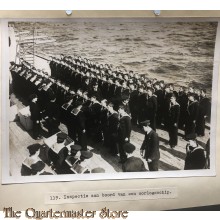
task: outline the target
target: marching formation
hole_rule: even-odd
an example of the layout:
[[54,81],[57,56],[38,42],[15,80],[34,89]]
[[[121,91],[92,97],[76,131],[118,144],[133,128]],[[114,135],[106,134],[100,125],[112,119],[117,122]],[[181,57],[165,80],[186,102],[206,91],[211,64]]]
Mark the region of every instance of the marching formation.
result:
[[[181,87],[176,91],[172,82],[168,84],[163,81],[159,81],[155,78],[151,79],[144,75],[139,74],[106,64],[104,65],[92,62],[88,59],[79,56],[67,57],[61,55],[60,59],[52,57],[50,63],[51,75],[30,65],[27,61],[21,60],[21,64],[11,63],[10,69],[13,81],[13,91],[21,96],[25,99],[30,101],[30,110],[33,123],[33,134],[36,139],[40,138],[40,122],[43,117],[47,122],[48,128],[48,132],[52,135],[56,133],[61,121],[67,126],[68,132],[68,136],[81,146],[82,151],[87,151],[87,146],[88,138],[95,142],[99,142],[103,141],[103,145],[107,147],[113,156],[119,153],[120,157],[120,161],[124,166],[123,170],[127,170],[124,164],[128,164],[128,153],[135,151],[126,145],[130,142],[131,131],[133,126],[138,126],[144,128],[145,134],[145,139],[140,152],[147,161],[149,170],[155,171],[158,170],[158,162],[160,157],[159,148],[159,138],[156,132],[156,128],[165,129],[169,135],[169,144],[171,148],[175,148],[178,144],[178,129],[184,130],[186,140],[195,135],[200,136],[205,136],[205,122],[207,117],[210,117],[211,109],[211,105],[210,100],[206,97],[206,93],[205,89],[199,89],[191,87],[187,88]],[[143,164],[139,163],[141,168],[138,171],[144,171]]]

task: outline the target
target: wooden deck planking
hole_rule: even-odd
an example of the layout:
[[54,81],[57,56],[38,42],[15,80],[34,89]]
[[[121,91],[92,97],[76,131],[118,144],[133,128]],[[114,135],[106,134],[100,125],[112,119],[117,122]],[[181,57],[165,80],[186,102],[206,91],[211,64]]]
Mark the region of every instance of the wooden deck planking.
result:
[[103,150],[99,151],[101,152],[99,154],[96,150],[95,152],[94,149],[90,147],[87,148],[93,152],[93,157],[91,158],[91,162],[89,166],[90,169],[94,169],[95,168],[100,167],[104,168],[106,173],[112,173],[116,172],[114,168],[111,164],[112,164],[112,160],[110,164],[109,161],[104,159],[102,154],[103,152]]
[[[37,143],[43,144],[43,141],[36,141],[24,130],[15,122],[10,122],[10,157],[11,171],[12,175],[17,175],[20,171],[21,165],[24,159],[28,156],[28,151],[26,147],[32,144]],[[174,149],[170,149],[168,145],[164,145],[164,143],[160,142],[160,151],[161,157],[160,162],[160,170],[182,170],[184,167],[185,149],[185,145],[184,141],[179,141],[180,145]],[[122,172],[121,165],[118,161],[119,161],[119,156],[111,156],[108,151],[105,147],[101,146],[97,149],[97,145],[92,147],[88,145],[88,149],[93,152],[93,158],[91,159],[90,168],[92,169],[97,167],[101,167],[105,169],[107,173]],[[144,134],[139,134],[140,137],[135,140],[131,139],[131,142],[137,147],[133,155],[140,158],[140,148]],[[148,168],[146,161],[144,161],[146,168]],[[139,135],[137,134],[132,134],[132,137]]]
[[[32,138],[29,132],[25,131],[19,121],[9,122],[10,136],[10,171],[12,175],[20,175],[21,164],[24,160],[29,154],[27,147],[32,144],[37,143],[43,144],[43,140],[37,141]],[[184,168],[185,152],[186,141],[181,137],[183,135],[183,131],[179,130],[180,135],[178,139],[178,145],[175,149],[171,149],[168,144],[168,133],[160,129],[157,129],[157,132],[160,138],[160,151],[161,157],[160,159],[159,170],[181,170]],[[106,173],[122,172],[122,166],[119,162],[119,156],[111,156],[106,148],[100,144],[95,144],[87,148],[93,152],[93,157],[91,158],[90,169],[101,167],[105,169]],[[135,145],[136,149],[133,155],[141,158],[140,153],[140,148],[142,143],[144,139],[144,135],[140,129],[134,128],[131,134],[131,143]],[[209,130],[206,129],[206,136],[198,139],[201,146],[204,146],[208,136]],[[18,107],[19,110],[26,106],[17,98],[15,97],[13,101]],[[59,128],[62,132],[68,133],[65,125],[61,124]],[[147,162],[143,160],[147,169],[148,169]],[[47,166],[47,170],[49,169]]]

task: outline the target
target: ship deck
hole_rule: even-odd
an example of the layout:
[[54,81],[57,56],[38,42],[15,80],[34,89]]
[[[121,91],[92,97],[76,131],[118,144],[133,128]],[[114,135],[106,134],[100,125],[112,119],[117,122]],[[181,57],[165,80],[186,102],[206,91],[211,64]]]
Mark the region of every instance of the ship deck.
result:
[[[41,140],[35,140],[32,138],[31,131],[27,132],[22,126],[17,118],[15,121],[9,122],[9,130],[10,166],[10,175],[15,176],[20,176],[21,167],[22,163],[29,154],[27,148],[30,145],[36,143],[44,144],[44,140],[48,137],[46,131],[42,131],[43,139]],[[184,169],[185,154],[185,150],[186,142],[183,138],[183,131],[179,130],[179,136],[178,145],[175,149],[171,149],[168,143],[168,133],[161,129],[157,129],[157,132],[160,138],[160,154],[161,156],[159,166],[159,170],[163,171],[182,170]],[[89,165],[91,169],[98,167],[104,168],[106,173],[122,172],[121,164],[119,162],[119,156],[111,156],[106,148],[100,143],[96,144],[89,144],[88,149],[93,152],[93,156]],[[131,142],[137,147],[133,155],[140,158],[140,147],[144,139],[144,135],[139,128],[133,127],[131,135]],[[14,96],[12,102],[18,107],[18,111],[25,107],[27,104],[23,99]],[[199,144],[204,147],[208,136],[209,130],[210,129],[206,128],[206,135],[203,137],[199,137],[198,140]],[[67,132],[66,126],[62,123],[59,127],[59,129],[64,132]],[[45,167],[48,172],[52,172],[51,168],[48,166]],[[148,169],[147,162],[143,160],[147,169]]]

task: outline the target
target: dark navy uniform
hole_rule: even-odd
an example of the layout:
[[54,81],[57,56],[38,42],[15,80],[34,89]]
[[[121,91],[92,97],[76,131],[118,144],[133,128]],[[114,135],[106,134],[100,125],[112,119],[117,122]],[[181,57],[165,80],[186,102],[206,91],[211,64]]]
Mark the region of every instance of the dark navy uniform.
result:
[[150,159],[152,160],[152,162],[148,162],[148,166],[150,171],[158,171],[159,161],[160,157],[159,146],[159,138],[157,133],[153,130],[152,130],[148,133],[150,134],[145,133],[145,138],[141,147],[141,150],[145,150],[144,158],[147,160]]
[[129,102],[129,106],[131,114],[132,120],[131,118],[132,124],[137,125],[138,113],[138,91],[136,90],[132,90],[134,91],[131,91]]
[[122,168],[123,172],[141,172],[146,171],[146,169],[144,163],[140,158],[132,156],[133,157],[128,158],[125,163],[122,164]]
[[198,117],[196,123],[196,133],[201,136],[204,136],[205,134],[205,117],[209,117],[210,116],[211,108],[211,104],[208,98],[204,97],[203,99],[202,97],[199,103],[199,108]]
[[172,93],[170,92],[165,92],[164,94],[163,107],[162,105],[163,110],[163,114],[164,124],[165,128],[168,129],[169,119],[169,111],[170,103],[170,99],[172,95]]
[[52,135],[59,131],[58,125],[59,127],[60,123],[60,107],[55,101],[51,101],[47,104],[46,109],[46,115],[48,116],[47,123],[49,134]]
[[162,89],[159,89],[155,91],[155,95],[157,96],[157,115],[156,117],[157,125],[160,126],[162,122],[163,112],[163,93]]
[[206,161],[205,157],[204,150],[201,146],[197,146],[196,148],[191,148],[189,144],[187,144],[186,149],[187,147],[187,152],[185,160],[185,165],[184,170],[191,170],[200,169],[204,169]]
[[33,122],[33,136],[35,139],[39,137],[40,133],[40,123],[41,117],[40,112],[40,108],[38,104],[38,103],[31,102],[30,104],[30,108],[31,118]]
[[76,131],[76,135],[78,136],[78,144],[83,148],[81,149],[87,151],[87,142],[86,125],[86,118],[84,112],[80,110],[75,116],[75,123],[76,123],[75,127]]
[[116,86],[115,84],[111,84],[109,85],[108,96],[112,101],[114,103],[115,94]]
[[116,112],[112,114],[110,112],[108,115],[108,126],[107,131],[108,129],[107,147],[108,147],[112,155],[116,155],[118,153],[117,146],[117,136],[119,121],[118,115]]
[[184,92],[179,92],[178,96],[178,100],[177,100],[180,106],[180,111],[179,124],[179,128],[182,129],[183,129],[184,126],[186,122],[187,114],[187,113],[188,97],[186,93]]
[[148,98],[146,109],[146,111],[147,119],[150,120],[150,127],[154,130],[156,131],[156,121],[157,105],[157,97],[154,95],[152,95],[152,96]]
[[178,126],[180,111],[180,107],[178,103],[174,104],[176,105],[171,105],[169,111],[169,116],[168,127],[169,139],[169,143],[171,147],[175,147],[177,145],[178,141]]
[[141,94],[139,94],[138,99],[138,121],[139,123],[147,119],[146,110],[147,98],[147,94],[143,93]]
[[118,132],[118,136],[119,150],[121,162],[125,162],[127,158],[127,156],[125,152],[123,147],[126,142],[125,139],[128,138],[128,142],[130,141],[131,127],[131,120],[130,116],[126,115],[127,116],[123,116],[120,118]]
[[92,130],[92,137],[95,142],[100,142],[102,140],[101,123],[100,119],[101,111],[102,106],[98,103],[93,103],[90,108],[90,114],[91,126],[93,127],[89,128]]
[[198,117],[199,109],[199,105],[197,101],[192,101],[194,102],[189,102],[187,109],[187,115],[185,129],[185,135],[187,135],[195,133],[196,123]]
[[109,99],[110,98],[109,91],[110,84],[107,82],[103,82],[100,88],[102,95],[104,99]]
[[108,134],[108,111],[107,109],[103,107],[101,110],[100,116],[101,128],[104,141],[103,144],[105,146],[107,146]]

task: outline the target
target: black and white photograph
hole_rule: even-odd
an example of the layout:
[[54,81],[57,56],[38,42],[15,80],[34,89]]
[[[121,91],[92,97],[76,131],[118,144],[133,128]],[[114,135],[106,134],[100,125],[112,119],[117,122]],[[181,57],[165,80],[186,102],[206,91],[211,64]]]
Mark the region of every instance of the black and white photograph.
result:
[[6,42],[2,46],[5,53],[3,66],[6,82],[3,87],[5,101],[3,122],[5,127],[6,139],[4,146],[3,183],[54,181],[65,181],[103,179],[149,178],[200,176],[208,176],[215,175],[215,132],[217,88],[217,72],[215,73],[215,59],[217,39],[218,23],[213,21],[187,20],[180,21],[166,20],[157,21],[144,18],[117,19],[111,18],[80,18],[64,20],[15,20],[6,22],[3,35]]

